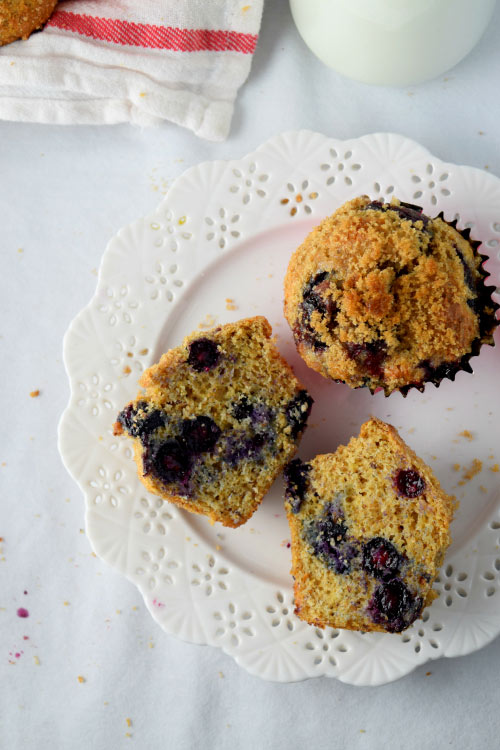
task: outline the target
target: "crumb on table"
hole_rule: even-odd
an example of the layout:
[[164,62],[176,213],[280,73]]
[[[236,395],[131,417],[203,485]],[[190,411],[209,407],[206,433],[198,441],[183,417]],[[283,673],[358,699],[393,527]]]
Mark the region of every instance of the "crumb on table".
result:
[[462,486],[465,482],[470,480],[482,471],[483,465],[482,461],[476,458],[474,458],[472,462],[470,467],[465,469],[462,476],[462,481],[458,483]]
[[203,329],[208,329],[214,327],[216,322],[216,317],[211,314],[207,314],[204,321],[203,321],[199,323],[198,328]]

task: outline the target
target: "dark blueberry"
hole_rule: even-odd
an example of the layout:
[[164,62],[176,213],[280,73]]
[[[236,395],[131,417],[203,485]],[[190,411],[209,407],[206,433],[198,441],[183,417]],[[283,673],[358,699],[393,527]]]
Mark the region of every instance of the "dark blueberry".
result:
[[291,508],[293,513],[298,513],[307,491],[308,483],[308,475],[311,469],[311,465],[303,462],[297,458],[288,463],[284,470],[285,490],[285,495],[290,502]]
[[251,422],[253,426],[267,425],[274,417],[274,410],[267,406],[263,403],[256,403],[253,408],[251,416]]
[[255,461],[259,459],[263,449],[267,443],[271,442],[272,436],[266,433],[259,433],[249,436],[245,433],[234,433],[227,440],[224,458],[227,463],[233,467],[241,461],[248,459]]
[[326,313],[326,306],[325,301],[318,292],[312,291],[303,294],[303,301],[301,306],[308,319],[314,311],[316,311],[323,315]]
[[399,578],[387,583],[383,583],[377,587],[368,605],[368,611],[373,621],[378,624],[382,624],[390,632],[401,632],[419,616],[423,602],[421,598],[414,598],[406,585]]
[[161,480],[166,483],[173,483],[184,484],[189,477],[192,463],[192,459],[191,455],[185,447],[179,441],[174,439],[161,443],[152,453],[148,453],[144,458],[145,474],[151,473]]
[[315,554],[322,557],[325,562],[336,574],[344,574],[350,572],[352,560],[357,556],[357,551],[354,545],[350,544],[341,544],[338,546],[332,546],[327,540],[321,540],[314,549]]
[[422,209],[418,205],[402,202],[399,205],[385,204],[380,201],[376,200],[366,204],[363,210],[391,211],[399,215],[404,220],[409,220],[413,224],[421,220],[425,229],[430,220],[426,215],[422,213]]
[[150,434],[165,424],[166,415],[160,410],[155,409],[147,413],[148,405],[145,401],[137,402],[135,409],[131,403],[119,414],[118,420],[131,437],[139,437],[143,443]]
[[330,297],[323,298],[322,293],[327,290],[329,273],[324,271],[311,278],[304,287],[303,292],[303,300],[300,306],[300,317],[299,324],[295,333],[296,339],[304,341],[317,350],[325,349],[327,345],[319,339],[316,332],[311,325],[311,317],[314,312],[318,312],[326,321],[328,328],[332,329],[336,324],[337,307]]
[[181,426],[181,433],[183,441],[190,452],[194,454],[200,453],[212,450],[216,443],[221,433],[220,429],[212,419],[206,416],[199,416],[192,419],[184,420]]
[[301,318],[301,322],[304,327],[310,331],[313,332],[310,322],[311,316],[313,312],[318,312],[323,318],[327,311],[327,306],[325,301],[317,292],[311,292],[306,296],[304,296],[303,301],[300,306],[302,313]]
[[342,574],[350,572],[353,561],[359,554],[358,546],[354,539],[349,537],[346,523],[341,510],[333,504],[329,504],[324,510],[322,515],[308,524],[304,532],[305,539],[312,548],[313,554],[320,558],[324,564],[338,574]]
[[274,411],[264,403],[260,402],[250,402],[246,396],[242,396],[237,403],[233,404],[232,411],[234,417],[240,422],[247,418],[249,418],[253,426],[257,427],[268,424],[274,418]]
[[335,544],[340,542],[346,537],[347,529],[344,518],[340,518],[334,513],[329,512],[316,523],[316,531],[318,538],[325,540],[329,543]]
[[317,351],[325,350],[327,348],[327,344],[319,339],[315,336],[312,328],[307,324],[303,322],[301,325],[294,325],[293,331],[294,339],[296,343],[304,342]]
[[304,390],[302,390],[286,405],[285,412],[288,423],[292,429],[292,437],[295,439],[304,428],[310,413],[312,407],[313,401],[312,397]]
[[188,362],[196,372],[208,371],[217,365],[220,357],[220,352],[217,343],[207,338],[202,338],[192,341],[189,345],[189,351]]
[[137,426],[137,419],[136,421],[137,412],[131,403],[122,410],[118,416],[117,421],[121,424],[128,434],[134,437],[138,437],[139,433]]
[[379,341],[359,344],[351,342],[346,342],[345,345],[349,358],[355,360],[362,370],[366,371],[374,378],[383,378],[383,364],[387,355],[387,349],[384,341],[378,340]]
[[362,567],[368,573],[377,578],[388,581],[395,577],[399,574],[403,559],[393,544],[380,536],[372,539],[363,545]]
[[340,574],[349,573],[351,569],[352,562],[358,556],[358,549],[352,544],[344,544],[337,548],[334,563],[334,568],[336,573]]
[[237,421],[242,421],[246,418],[251,416],[254,408],[252,404],[248,400],[247,396],[242,396],[237,403],[234,404],[232,410],[233,415]]
[[402,219],[411,221],[413,224],[419,221],[422,221],[424,229],[431,219],[422,213],[422,209],[417,205],[401,202],[399,206],[393,205],[389,205],[388,209],[398,214]]
[[462,253],[459,248],[455,245],[455,251],[463,267],[464,275],[464,280],[467,286],[471,291],[476,292],[476,283],[474,275],[469,265],[466,261]]
[[327,279],[329,274],[325,271],[317,274],[309,280],[306,284],[304,288],[303,295],[304,298],[317,286]]
[[386,210],[384,204],[380,201],[374,200],[376,201],[372,201],[365,206],[364,206],[363,210],[374,210],[382,211]]
[[408,469],[410,470],[398,470],[394,476],[394,484],[399,494],[406,497],[412,498],[420,496],[425,490],[426,484],[423,478],[414,470]]

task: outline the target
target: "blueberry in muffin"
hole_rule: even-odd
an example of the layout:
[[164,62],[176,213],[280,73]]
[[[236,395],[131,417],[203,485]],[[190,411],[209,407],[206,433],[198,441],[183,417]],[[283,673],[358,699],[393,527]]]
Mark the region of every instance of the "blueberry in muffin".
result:
[[360,435],[332,454],[320,455],[306,463],[294,458],[285,469],[285,505],[291,530],[292,568],[296,614],[309,624],[366,631],[400,632],[411,625],[436,596],[432,586],[451,540],[449,531],[456,500],[444,493],[432,471],[403,441],[393,427],[373,417],[361,427]]
[[187,337],[182,345],[164,354],[158,363],[145,371],[140,381],[142,390],[136,400],[126,405],[119,415],[114,427],[115,435],[126,434],[134,441],[135,460],[140,478],[149,491],[192,512],[203,514],[227,526],[238,526],[246,521],[256,509],[276,477],[294,454],[311,410],[312,399],[296,378],[271,338],[271,328],[265,317],[254,317],[216,328],[202,335],[196,332]]

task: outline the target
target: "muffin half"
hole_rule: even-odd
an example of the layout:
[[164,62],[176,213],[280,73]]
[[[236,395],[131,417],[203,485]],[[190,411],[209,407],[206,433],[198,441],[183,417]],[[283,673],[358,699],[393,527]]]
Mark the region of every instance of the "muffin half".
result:
[[454,512],[455,498],[444,493],[432,471],[404,442],[392,426],[373,418],[361,426],[360,435],[332,454],[319,455],[306,464],[295,458],[285,469],[286,490],[285,503],[292,536],[292,569],[297,616],[311,624],[367,631],[400,632],[413,623],[436,596],[432,588],[450,541],[449,526]]
[[311,409],[312,399],[296,378],[271,338],[271,328],[266,318],[258,316],[221,326],[205,333],[196,332],[187,337],[182,344],[163,355],[158,363],[145,371],[140,381],[143,391],[121,411],[114,426],[114,434],[126,434],[132,438],[139,477],[148,490],[191,512],[202,514],[226,526],[237,527],[253,514],[274,480],[295,452]]

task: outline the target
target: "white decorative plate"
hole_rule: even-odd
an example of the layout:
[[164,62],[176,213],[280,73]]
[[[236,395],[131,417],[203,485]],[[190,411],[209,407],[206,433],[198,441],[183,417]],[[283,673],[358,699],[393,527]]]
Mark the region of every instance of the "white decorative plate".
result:
[[[467,654],[489,643],[500,631],[500,402],[498,397],[499,347],[485,347],[473,361],[474,375],[459,373],[455,381],[390,398],[328,382],[301,363],[282,313],[282,280],[291,253],[315,224],[346,200],[364,193],[372,197],[416,202],[432,215],[442,211],[483,241],[482,252],[491,256],[486,268],[500,287],[500,179],[476,169],[443,163],[415,143],[398,135],[381,133],[343,142],[308,131],[280,134],[238,161],[202,163],[181,175],[154,213],[121,230],[108,246],[102,262],[96,295],[71,325],[64,342],[64,359],[71,383],[71,399],[60,423],[59,442],[63,461],[85,494],[87,533],[97,555],[129,578],[140,590],[151,613],[164,630],[189,641],[219,646],[249,672],[270,680],[289,681],[324,675],[357,685],[377,685],[397,679],[430,659]],[[267,315],[277,336],[279,347],[316,400],[300,452],[304,460],[348,441],[371,413],[396,425],[403,437],[433,468],[447,491],[456,493],[462,503],[453,526],[453,543],[436,586],[441,595],[416,623],[401,635],[314,629],[293,616],[289,539],[279,479],[249,523],[233,531],[173,507],[148,494],[138,480],[128,439],[113,437],[111,426],[119,410],[136,394],[139,374],[192,330],[257,314]]]

